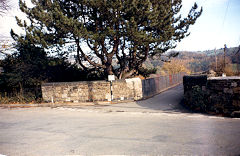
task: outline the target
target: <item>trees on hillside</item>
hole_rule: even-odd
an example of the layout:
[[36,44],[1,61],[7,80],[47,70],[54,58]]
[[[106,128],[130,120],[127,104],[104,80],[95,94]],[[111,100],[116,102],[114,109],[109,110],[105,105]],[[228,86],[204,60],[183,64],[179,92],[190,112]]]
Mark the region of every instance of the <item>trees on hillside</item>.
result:
[[179,73],[180,72],[184,72],[188,74],[192,73],[191,72],[188,66],[189,61],[188,63],[187,60],[173,59],[169,62],[164,62],[163,66],[162,66],[160,71],[162,75]]
[[[19,2],[21,11],[27,15],[29,21],[23,21],[16,17],[18,25],[26,30],[26,35],[35,45],[45,49],[56,47],[65,50],[70,46],[69,50],[76,52],[78,62],[83,69],[87,69],[91,68],[95,70],[102,71],[107,75],[112,74],[116,75],[119,79],[128,77],[138,72],[141,67],[143,62],[150,56],[160,55],[170,49],[175,47],[178,42],[189,35],[188,30],[190,25],[193,25],[199,16],[201,15],[202,9],[198,10],[196,3],[191,9],[187,17],[183,18],[178,14],[181,8],[181,0],[150,0],[146,1],[138,0],[64,0],[32,0],[34,6],[31,8],[27,7],[26,3],[21,0]],[[20,42],[24,42],[23,37],[16,34],[12,30],[12,37]],[[113,59],[117,59],[117,65],[113,66]]]
[[[226,57],[224,62],[224,57],[222,56],[218,56],[217,59],[218,60],[216,65],[216,62],[212,62],[210,65],[210,69],[211,69],[216,72],[217,76],[222,76],[223,72],[224,73],[228,76],[233,76],[237,74],[235,71],[234,73],[232,61],[230,57]],[[225,61],[225,66],[224,64]]]

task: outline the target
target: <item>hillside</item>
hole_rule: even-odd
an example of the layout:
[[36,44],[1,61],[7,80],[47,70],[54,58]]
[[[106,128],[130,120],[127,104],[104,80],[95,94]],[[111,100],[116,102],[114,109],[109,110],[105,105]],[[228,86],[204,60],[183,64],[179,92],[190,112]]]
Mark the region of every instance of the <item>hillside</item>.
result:
[[[168,72],[169,73],[174,72],[174,69],[178,67],[178,66],[182,66],[187,69],[182,69],[189,72],[190,73],[195,73],[208,71],[211,69],[215,71],[216,69],[220,71],[223,65],[224,49],[217,49],[216,52],[216,57],[215,54],[215,50],[197,51],[198,52],[186,51],[171,51],[174,52],[178,52],[179,54],[178,56],[170,59],[171,63],[161,61],[161,58],[155,59],[149,59],[144,63],[144,67],[149,68],[156,68],[159,70],[156,72],[160,74]],[[240,71],[240,46],[238,47],[227,48],[226,53],[226,65],[228,69],[228,70],[232,70],[233,73],[239,73]],[[216,66],[216,59],[217,61],[217,69]],[[181,70],[179,69],[175,71]]]

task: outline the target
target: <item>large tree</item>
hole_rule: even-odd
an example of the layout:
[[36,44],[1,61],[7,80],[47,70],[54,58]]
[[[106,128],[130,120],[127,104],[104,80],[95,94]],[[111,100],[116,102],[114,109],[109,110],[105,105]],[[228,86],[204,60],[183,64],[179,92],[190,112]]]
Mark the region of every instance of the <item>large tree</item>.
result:
[[[182,6],[182,0],[32,0],[33,7],[29,8],[26,3],[20,0],[19,4],[21,11],[25,13],[29,21],[23,21],[16,17],[19,26],[25,28],[26,36],[31,39],[32,43],[43,48],[49,48],[58,47],[65,51],[67,46],[71,46],[71,50],[75,50],[78,62],[83,69],[87,69],[92,68],[100,71],[104,71],[106,76],[110,74],[115,74],[119,79],[128,77],[137,72],[141,68],[142,64],[148,57],[162,54],[168,50],[173,48],[184,38],[189,35],[189,26],[194,24],[198,17],[201,15],[202,9],[198,10],[197,3],[193,6],[186,17],[182,18],[180,14],[180,10]],[[19,36],[12,31],[12,35],[14,39],[24,42],[23,37]]]

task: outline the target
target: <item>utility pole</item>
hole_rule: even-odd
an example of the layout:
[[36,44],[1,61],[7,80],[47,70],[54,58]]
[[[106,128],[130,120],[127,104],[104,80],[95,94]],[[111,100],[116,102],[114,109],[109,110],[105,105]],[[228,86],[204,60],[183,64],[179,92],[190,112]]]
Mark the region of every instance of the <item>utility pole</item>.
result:
[[[237,70],[240,74],[240,65],[238,63],[237,66]],[[235,54],[236,56],[239,52],[240,54],[240,44],[237,51]],[[240,42],[240,37],[239,40]]]
[[226,59],[225,61],[226,57],[226,47],[227,49],[226,44],[224,44],[224,61],[223,70],[225,70],[226,64]]
[[216,49],[216,47],[214,51],[215,53],[215,69],[217,73],[217,60]]

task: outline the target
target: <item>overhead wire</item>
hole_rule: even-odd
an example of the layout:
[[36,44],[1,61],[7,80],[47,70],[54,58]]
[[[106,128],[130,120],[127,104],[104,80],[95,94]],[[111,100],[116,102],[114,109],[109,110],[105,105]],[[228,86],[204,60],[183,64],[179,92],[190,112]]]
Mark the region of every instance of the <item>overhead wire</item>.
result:
[[226,16],[228,11],[229,5],[231,0],[228,0],[227,5],[224,16],[223,20],[222,27],[224,27]]
[[[227,16],[228,11],[231,0],[227,0],[227,3],[225,11],[223,18],[222,24],[220,30],[219,28],[219,32],[218,35],[219,33],[219,38],[221,38],[221,36],[222,36],[225,23]],[[202,2],[202,6],[208,2],[211,2],[207,0],[205,0]],[[217,43],[216,40],[215,41],[214,39],[213,44],[217,45],[215,44]],[[216,45],[215,48],[216,50]]]
[[[223,32],[224,27],[227,16],[228,11],[230,3],[231,0],[227,0],[227,3],[223,18],[222,24],[220,30],[219,28],[219,32],[218,35],[219,33],[218,37],[221,38],[222,38]],[[215,45],[216,43],[216,39],[214,43]]]
[[[224,26],[225,22],[228,11],[229,5],[231,0],[228,0],[227,3],[226,10],[225,11],[223,20],[222,25],[222,32],[220,29],[220,31],[221,36],[224,28]],[[226,52],[228,48],[226,46]],[[225,56],[225,51],[224,54]],[[228,53],[227,56],[229,55]],[[226,44],[225,43],[225,45],[226,45]]]

